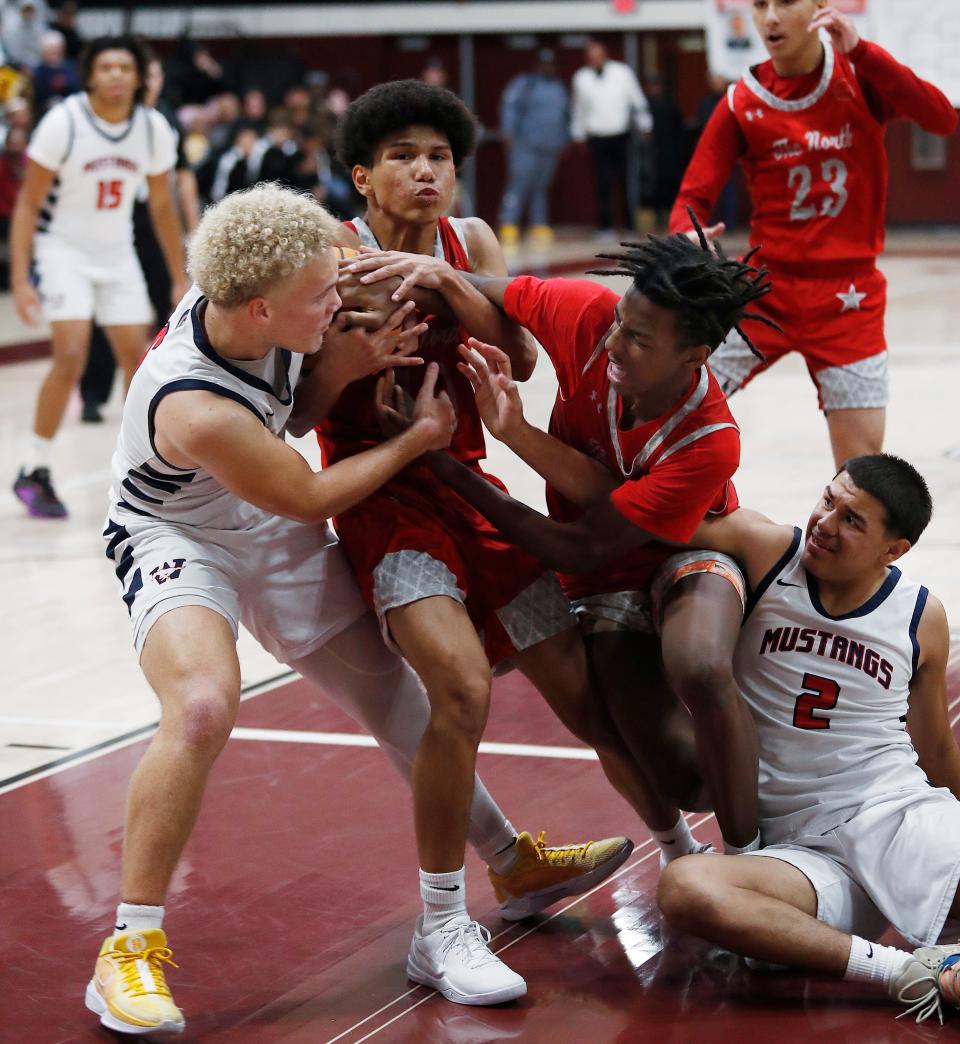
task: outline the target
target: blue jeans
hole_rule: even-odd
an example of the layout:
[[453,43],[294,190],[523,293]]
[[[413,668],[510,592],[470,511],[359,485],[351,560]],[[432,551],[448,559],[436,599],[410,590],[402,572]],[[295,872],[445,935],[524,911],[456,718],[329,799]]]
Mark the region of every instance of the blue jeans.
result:
[[535,149],[516,141],[509,149],[507,180],[501,204],[499,223],[515,225],[520,223],[526,209],[530,225],[549,225],[548,195],[561,149],[551,150]]

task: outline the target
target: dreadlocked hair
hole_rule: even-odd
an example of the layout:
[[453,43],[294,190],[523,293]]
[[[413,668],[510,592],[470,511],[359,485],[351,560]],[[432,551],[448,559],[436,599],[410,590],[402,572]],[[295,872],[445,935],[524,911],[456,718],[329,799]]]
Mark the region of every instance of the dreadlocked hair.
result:
[[677,312],[683,346],[706,344],[712,353],[732,329],[736,330],[755,356],[763,361],[764,357],[740,327],[743,320],[755,320],[780,331],[779,326],[767,317],[746,310],[749,304],[770,292],[772,287],[766,268],[749,264],[758,247],[754,247],[741,260],[729,259],[716,239],[711,246],[692,210],[687,209],[699,241],[699,246],[682,233],[665,236],[649,235],[640,243],[621,242],[626,252],[596,255],[617,262],[617,268],[592,270],[588,273],[605,276],[620,275],[631,277],[635,289],[659,306]]

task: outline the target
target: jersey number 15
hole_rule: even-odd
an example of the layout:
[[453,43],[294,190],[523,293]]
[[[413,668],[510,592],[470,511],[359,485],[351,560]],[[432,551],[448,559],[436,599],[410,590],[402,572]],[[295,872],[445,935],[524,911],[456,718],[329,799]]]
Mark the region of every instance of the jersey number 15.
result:
[[120,206],[122,198],[123,183],[122,180],[116,180],[106,181],[102,180],[98,182],[97,209],[114,209]]
[[793,725],[798,728],[810,730],[819,730],[830,729],[830,718],[816,715],[815,710],[826,711],[831,710],[837,705],[840,689],[836,681],[810,673],[805,673],[802,682],[804,690],[796,699],[793,717]]

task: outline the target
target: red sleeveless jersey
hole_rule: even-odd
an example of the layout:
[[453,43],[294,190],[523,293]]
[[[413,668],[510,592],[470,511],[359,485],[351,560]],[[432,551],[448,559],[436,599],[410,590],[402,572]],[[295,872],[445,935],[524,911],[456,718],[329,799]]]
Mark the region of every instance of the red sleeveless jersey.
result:
[[[509,317],[530,329],[544,347],[556,370],[559,387],[548,430],[560,441],[594,457],[624,481],[611,494],[611,502],[625,518],[648,533],[663,540],[686,543],[707,514],[728,514],[739,505],[732,478],[739,464],[740,433],[716,380],[707,366],[701,367],[685,394],[663,415],[626,430],[621,427],[622,402],[609,382],[604,337],[613,320],[619,295],[593,282],[568,279],[541,280],[524,275],[509,282],[503,305]],[[660,565],[678,549],[651,541],[597,571],[560,577],[570,598],[626,590],[645,590]],[[577,520],[584,511],[547,483],[546,498],[551,517],[563,522]]]
[[761,63],[729,88],[727,101],[746,142],[743,164],[754,208],[751,223],[751,245],[761,244],[761,259],[775,268],[808,268],[813,263],[871,263],[883,248],[887,173],[883,126],[870,110],[851,63],[827,42],[820,78],[806,95],[788,100],[775,95],[761,81],[771,82],[772,62]]
[[[456,321],[426,316],[430,328],[422,337],[417,354],[424,359],[424,367],[396,368],[396,378],[414,397],[421,387],[425,365],[436,361],[441,371],[436,390],[446,390],[456,410],[457,426],[449,452],[462,461],[478,461],[486,456],[482,423],[476,408],[472,387],[456,368],[459,357],[456,347],[469,336]],[[354,382],[345,389],[317,431],[324,466],[367,449],[384,441],[377,421],[374,399],[378,374]],[[438,223],[436,253],[457,270],[471,271],[470,261],[466,248],[448,217],[440,217]],[[367,245],[378,246],[368,227],[361,221],[344,223]]]

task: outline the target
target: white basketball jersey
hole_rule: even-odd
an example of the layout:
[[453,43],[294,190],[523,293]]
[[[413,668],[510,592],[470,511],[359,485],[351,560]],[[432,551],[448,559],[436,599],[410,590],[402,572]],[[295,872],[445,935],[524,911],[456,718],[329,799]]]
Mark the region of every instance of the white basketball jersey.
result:
[[893,566],[882,586],[864,605],[840,616],[832,616],[821,606],[816,579],[799,565],[804,541],[798,528],[790,548],[759,585],[751,597],[735,656],[735,676],[756,720],[761,755],[759,780],[761,831],[764,844],[781,843],[802,835],[826,833],[851,817],[857,809],[876,797],[929,786],[905,728],[909,687],[918,662],[917,628],[928,594],[927,589],[908,580]]
[[155,411],[165,396],[184,390],[205,390],[239,403],[280,439],[283,435],[304,356],[277,347],[261,360],[241,361],[222,357],[208,342],[200,316],[207,300],[195,285],[184,297],[146,355],[134,377],[125,402],[117,446],[112,460],[111,517],[120,520],[127,514],[216,531],[249,530],[275,517],[230,492],[204,469],[184,469],[166,462],[155,446]]
[[28,148],[28,157],[44,167],[58,172],[39,214],[37,233],[40,237],[51,236],[108,263],[111,254],[130,254],[133,250],[132,211],[135,198],[146,177],[172,169],[176,159],[176,141],[171,127],[158,111],[137,105],[128,121],[117,124],[108,123],[95,116],[84,93],[70,96],[47,112],[34,132]]

